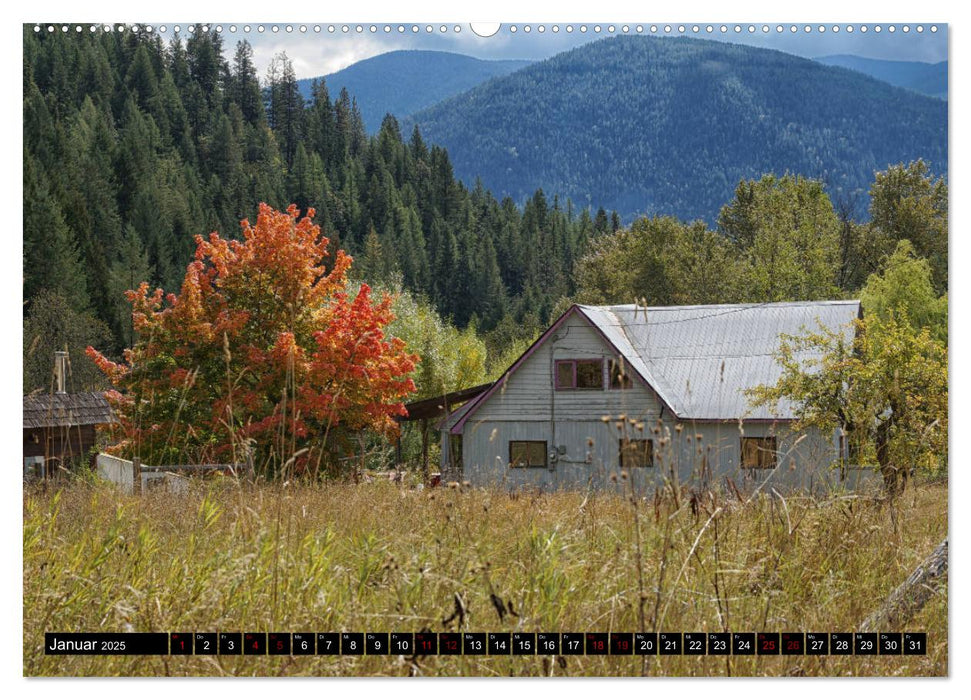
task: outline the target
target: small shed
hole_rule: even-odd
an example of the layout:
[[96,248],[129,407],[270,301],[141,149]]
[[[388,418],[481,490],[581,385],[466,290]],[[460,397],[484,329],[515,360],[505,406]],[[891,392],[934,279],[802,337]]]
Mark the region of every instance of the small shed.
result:
[[61,468],[68,468],[86,459],[93,467],[96,441],[96,427],[114,422],[112,410],[102,392],[67,393],[64,388],[67,359],[67,353],[57,353],[55,359],[55,391],[51,393],[35,393],[23,396],[23,467],[25,480],[41,479],[53,476]]

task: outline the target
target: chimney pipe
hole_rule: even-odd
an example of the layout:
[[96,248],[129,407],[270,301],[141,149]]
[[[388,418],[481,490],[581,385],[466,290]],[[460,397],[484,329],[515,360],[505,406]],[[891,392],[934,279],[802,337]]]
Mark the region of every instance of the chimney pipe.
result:
[[65,351],[55,351],[55,367],[56,393],[61,394],[66,393],[65,388],[68,363],[68,353]]

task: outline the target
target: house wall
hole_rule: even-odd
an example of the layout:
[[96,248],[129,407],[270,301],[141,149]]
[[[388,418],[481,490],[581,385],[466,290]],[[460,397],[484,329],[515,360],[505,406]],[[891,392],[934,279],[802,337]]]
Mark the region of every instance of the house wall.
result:
[[626,389],[600,389],[554,390],[553,378],[556,360],[577,359],[607,359],[617,357],[595,328],[578,313],[574,313],[509,376],[504,385],[475,410],[468,423],[495,420],[505,421],[514,420],[598,420],[603,415],[621,410],[645,420],[656,420],[662,408],[652,389],[637,377],[633,377],[633,387]]
[[[589,487],[606,490],[622,490],[630,487],[621,479],[620,456],[620,436],[654,439],[655,466],[626,470],[637,492],[649,493],[673,476],[686,486],[729,487],[728,478],[741,492],[775,489],[782,493],[803,492],[823,493],[838,488],[856,489],[878,481],[872,470],[834,470],[838,447],[837,436],[825,436],[817,430],[794,432],[788,423],[680,423],[669,420],[644,425],[643,433],[628,421],[556,421],[553,425],[548,421],[482,421],[468,424],[463,432],[463,471],[458,477],[476,486],[497,486],[513,490],[524,487],[537,487],[546,490]],[[555,461],[548,459],[546,468],[512,468],[508,466],[510,440],[546,440],[550,452],[558,446],[565,448]],[[775,469],[741,469],[741,437],[776,436],[778,455]]]
[[91,453],[96,443],[96,433],[94,424],[81,426],[46,428],[23,428],[23,457],[43,456],[48,460],[56,460],[61,464],[75,463],[87,456],[92,467],[95,459]]

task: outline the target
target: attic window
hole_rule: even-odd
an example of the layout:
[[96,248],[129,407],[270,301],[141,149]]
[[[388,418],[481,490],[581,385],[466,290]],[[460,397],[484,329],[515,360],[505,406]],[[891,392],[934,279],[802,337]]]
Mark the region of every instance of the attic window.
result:
[[772,469],[776,467],[777,444],[775,437],[742,437],[741,442],[741,468],[746,469]]
[[603,389],[604,382],[603,371],[603,359],[577,359],[575,360],[557,360],[555,367],[555,386],[557,390],[590,389]]
[[633,382],[631,374],[631,370],[623,360],[610,359],[610,381],[609,385],[610,389],[628,389],[633,386]]

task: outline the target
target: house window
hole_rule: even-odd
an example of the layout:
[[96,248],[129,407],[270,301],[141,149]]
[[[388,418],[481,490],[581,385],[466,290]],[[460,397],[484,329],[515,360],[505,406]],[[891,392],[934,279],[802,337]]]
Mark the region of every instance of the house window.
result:
[[621,467],[625,469],[640,467],[654,467],[653,450],[653,441],[649,439],[620,439],[620,459]]
[[511,468],[547,467],[547,441],[509,441],[509,463]]
[[604,381],[603,374],[603,359],[584,359],[582,360],[557,360],[555,366],[555,386],[557,390],[588,389],[602,389]]
[[858,435],[854,432],[847,433],[842,431],[839,436],[839,458],[841,465],[845,468],[857,469],[866,468],[862,461]]
[[449,462],[451,469],[461,471],[463,463],[462,456],[462,435],[455,435],[449,434]]
[[741,468],[746,469],[772,469],[776,467],[777,446],[776,437],[742,437],[741,442]]
[[633,382],[629,367],[621,360],[611,359],[609,362],[609,373],[610,378],[609,385],[610,389],[628,389],[633,386]]

